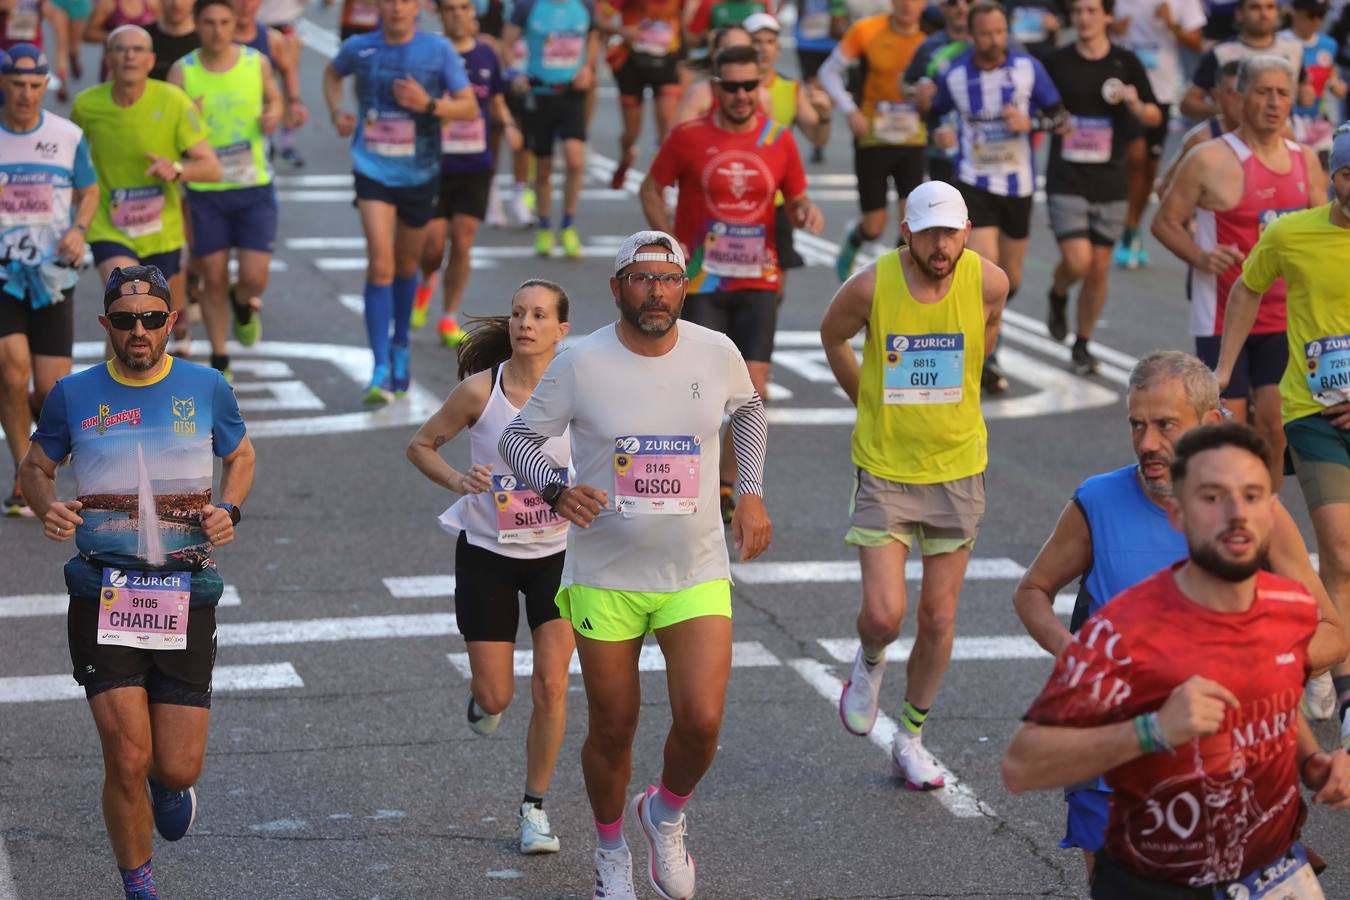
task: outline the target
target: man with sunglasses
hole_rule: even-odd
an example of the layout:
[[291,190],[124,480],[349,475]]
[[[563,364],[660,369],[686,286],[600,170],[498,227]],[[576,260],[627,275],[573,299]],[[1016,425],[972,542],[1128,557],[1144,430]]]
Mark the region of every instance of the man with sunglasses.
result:
[[[41,108],[48,84],[48,58],[34,45],[20,42],[0,57],[0,81],[6,101],[0,112],[0,284],[0,424],[16,466],[27,451],[33,416],[55,383],[71,369],[73,334],[73,290],[85,244],[84,235],[98,202],[98,189],[85,136],[78,126]],[[2,504],[6,515],[32,515],[15,476],[14,487]]]
[[[789,223],[819,234],[824,225],[822,214],[806,194],[807,182],[797,147],[789,130],[756,110],[760,84],[759,55],[753,47],[737,47],[721,49],[712,62],[716,102],[711,113],[676,127],[660,149],[638,193],[648,222],[656,230],[676,235],[689,259],[689,294],[683,308],[683,318],[728,335],[744,358],[759,397],[767,394],[782,274],[776,232],[775,193],[781,190]],[[723,517],[729,517],[734,506],[735,456],[726,453],[721,461]],[[680,187],[672,230],[663,194],[665,187]]]
[[[20,473],[23,488],[49,539],[60,543],[75,538],[77,554],[64,565],[69,603],[67,627],[74,679],[84,687],[104,753],[103,814],[127,898],[156,897],[151,858],[151,819],[163,839],[176,842],[190,829],[197,807],[195,788],[205,755],[216,645],[215,609],[224,587],[212,557],[214,549],[232,542],[254,474],[254,453],[231,388],[217,371],[165,355],[176,312],[170,312],[170,288],[162,273],[151,265],[114,268],[105,287],[103,325],[114,355],[106,363],[60,380],[50,393]],[[74,472],[75,499],[57,500],[56,467],[68,460]],[[220,490],[212,492],[214,457],[221,460]]]
[[[763,405],[739,352],[726,336],[679,318],[686,291],[685,253],[671,235],[645,230],[628,237],[617,254],[610,287],[620,314],[618,321],[587,336],[553,361],[517,418],[504,430],[498,449],[513,471],[569,522],[566,570],[556,603],[573,624],[588,701],[588,733],[582,749],[582,767],[597,829],[596,898],[635,900],[631,856],[623,836],[625,798],[632,770],[632,749],[640,708],[639,656],[646,633],[654,633],[665,657],[672,718],[659,785],[639,792],[628,807],[650,850],[649,878],[660,897],[687,898],[695,894],[695,866],[684,845],[687,824],[682,810],[715,755],[731,661],[731,598],[728,555],[709,464],[723,452],[718,440],[723,416],[729,414],[735,454],[739,461],[741,500],[731,524],[741,561],[754,559],[768,547],[773,530],[761,497],[767,426]],[[540,450],[549,436],[562,435],[570,426],[577,485],[568,488]]]

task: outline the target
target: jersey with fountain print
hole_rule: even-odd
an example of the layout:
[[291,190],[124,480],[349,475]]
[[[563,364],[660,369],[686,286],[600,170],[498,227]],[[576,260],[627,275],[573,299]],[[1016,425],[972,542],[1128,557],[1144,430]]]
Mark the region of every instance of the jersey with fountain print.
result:
[[34,440],[53,461],[71,460],[83,524],[76,529],[76,545],[83,556],[103,565],[197,571],[208,563],[211,547],[200,526],[202,506],[212,500],[213,456],[225,457],[236,450],[246,431],[234,394],[223,377],[213,369],[169,357],[161,376],[142,385],[122,379],[109,362],[59,380],[45,401]]

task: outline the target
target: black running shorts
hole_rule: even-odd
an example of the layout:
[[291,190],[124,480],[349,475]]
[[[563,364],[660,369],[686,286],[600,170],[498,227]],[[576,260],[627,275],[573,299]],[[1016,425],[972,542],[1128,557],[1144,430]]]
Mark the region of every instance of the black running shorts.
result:
[[561,617],[555,600],[561,581],[564,553],[560,551],[545,557],[526,559],[507,557],[469,543],[462,531],[456,546],[456,564],[455,608],[458,628],[466,641],[514,642],[518,628],[520,604],[517,596],[524,593],[527,622],[531,631]]

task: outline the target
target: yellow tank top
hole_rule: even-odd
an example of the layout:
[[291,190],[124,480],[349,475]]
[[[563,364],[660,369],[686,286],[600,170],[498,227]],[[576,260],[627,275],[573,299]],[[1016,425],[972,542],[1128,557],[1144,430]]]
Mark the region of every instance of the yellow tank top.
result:
[[902,269],[899,249],[881,256],[876,262],[876,280],[861,368],[857,420],[852,439],[852,461],[858,466],[889,481],[926,484],[953,481],[983,472],[987,464],[987,431],[980,407],[980,379],[984,354],[984,315],[981,258],[967,248],[957,262],[953,282],[946,296],[934,303],[918,303],[910,293]]
[[[797,112],[798,83],[796,80],[786,78],[775,72],[774,80],[768,87],[770,99],[770,118],[788,132],[792,130]],[[782,206],[786,200],[780,190],[775,195],[775,206]]]

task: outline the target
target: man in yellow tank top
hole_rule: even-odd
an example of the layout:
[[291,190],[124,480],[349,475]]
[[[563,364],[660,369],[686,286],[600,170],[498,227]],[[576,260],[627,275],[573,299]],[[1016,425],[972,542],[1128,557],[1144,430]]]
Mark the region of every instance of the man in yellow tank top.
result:
[[[840,700],[840,719],[848,732],[865,736],[875,725],[887,646],[897,638],[906,608],[905,563],[916,539],[924,561],[915,643],[908,661],[905,701],[891,753],[892,771],[914,791],[944,787],[946,771],[921,744],[921,732],[950,659],[958,597],[984,508],[987,431],[980,407],[981,370],[996,338],[1010,283],[1004,271],[966,247],[971,227],[961,192],[945,182],[929,181],[908,194],[901,231],[906,244],[851,276],[835,295],[821,325],[822,344],[837,381],[858,408],[851,449],[856,478],[846,543],[859,547],[864,599],[857,621],[861,645]],[[866,329],[861,368],[849,342]]]

